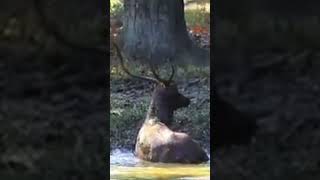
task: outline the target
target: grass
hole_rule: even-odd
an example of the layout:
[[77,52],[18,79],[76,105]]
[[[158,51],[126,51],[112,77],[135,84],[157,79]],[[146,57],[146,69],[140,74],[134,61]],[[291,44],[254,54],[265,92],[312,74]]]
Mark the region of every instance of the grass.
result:
[[[175,74],[175,79],[186,79],[198,77],[202,77],[209,78],[210,76],[210,67],[199,67],[194,65],[188,64],[186,65],[180,65],[175,67],[176,75]],[[130,78],[127,74],[123,72],[121,66],[115,63],[116,62],[111,62],[110,71],[111,79],[116,80],[122,79],[125,78]],[[133,74],[142,75],[152,76],[152,74],[148,67],[144,67],[140,65],[131,63],[130,64],[125,66],[130,67],[130,70]],[[171,69],[164,66],[160,67],[160,71],[159,74],[165,74],[167,75],[171,73]]]
[[193,9],[185,10],[185,17],[186,23],[188,27],[193,27],[197,26],[209,28],[210,26],[210,12],[206,11],[205,7],[202,7],[198,9]]
[[119,128],[126,127],[130,124],[135,124],[140,120],[144,118],[146,111],[148,107],[148,103],[147,98],[145,100],[132,104],[127,102],[127,99],[124,99],[123,96],[116,96],[113,94],[111,94],[111,110],[110,108],[111,121],[110,126],[111,130],[114,130]]
[[135,140],[134,138],[136,133],[135,129],[139,121],[143,119],[145,115],[148,103],[144,101],[133,103],[128,103],[126,98],[122,96],[117,96],[111,92],[110,105],[111,103],[110,114],[110,134],[111,144],[117,147],[130,147]]

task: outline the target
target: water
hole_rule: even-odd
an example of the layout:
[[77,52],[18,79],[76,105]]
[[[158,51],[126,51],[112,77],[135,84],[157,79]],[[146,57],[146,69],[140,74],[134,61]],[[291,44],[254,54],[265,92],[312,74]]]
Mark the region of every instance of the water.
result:
[[110,175],[112,180],[146,180],[155,179],[178,180],[189,180],[194,179],[192,180],[210,179],[210,162],[205,163],[201,164],[192,165],[188,164],[179,164],[157,163],[153,163],[140,160],[135,157],[131,151],[118,149],[111,152],[110,157]]

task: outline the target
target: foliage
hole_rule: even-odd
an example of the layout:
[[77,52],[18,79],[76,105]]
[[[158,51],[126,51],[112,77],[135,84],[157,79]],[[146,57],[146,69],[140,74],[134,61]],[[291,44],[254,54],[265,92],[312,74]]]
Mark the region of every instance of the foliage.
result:
[[121,0],[110,0],[110,15],[111,17],[115,17],[121,15],[123,12],[123,1]]
[[[206,98],[209,100],[209,95],[206,97],[202,97],[207,95],[204,94],[200,95],[195,94],[197,98],[193,104],[187,108],[182,109],[176,112],[177,121],[184,121],[181,123],[185,124],[183,128],[186,132],[196,139],[201,141],[201,143],[208,142],[210,141],[210,106],[209,101],[203,104],[200,102]],[[207,144],[203,144],[203,145],[208,146]]]
[[188,27],[193,27],[197,26],[204,27],[210,27],[210,12],[208,12],[204,9],[206,8],[203,8],[199,9],[185,10],[185,17],[186,23]]
[[203,3],[210,3],[210,0],[184,0],[185,5],[186,4],[191,3],[200,3],[198,4]]
[[116,96],[111,94],[111,105],[110,114],[111,118],[110,127],[111,130],[117,129],[125,127],[128,127],[128,125],[132,125],[137,124],[138,121],[142,119],[145,115],[148,104],[146,101],[138,102],[133,104],[129,104],[123,96]]
[[136,135],[136,127],[140,121],[144,118],[146,111],[148,105],[146,101],[141,101],[133,103],[128,103],[128,98],[124,96],[120,95],[112,94],[111,92],[110,105],[111,103],[110,114],[110,129],[111,149],[113,145],[114,146],[119,147],[123,147],[127,146],[127,148],[134,143]]

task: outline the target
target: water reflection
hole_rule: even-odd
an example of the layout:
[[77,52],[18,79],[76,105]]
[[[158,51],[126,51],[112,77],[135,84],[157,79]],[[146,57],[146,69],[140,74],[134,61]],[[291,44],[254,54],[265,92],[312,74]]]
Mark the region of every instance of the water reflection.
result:
[[115,149],[117,150],[112,151],[110,155],[110,165],[117,165],[131,167],[136,165],[140,163],[139,162],[140,160],[135,157],[133,153],[133,152],[130,151],[125,149]]
[[118,149],[111,152],[110,157],[110,171],[111,179],[115,179],[119,180],[124,179],[130,180],[139,179],[143,180],[144,179],[178,179],[183,180],[181,179],[188,180],[195,179],[199,180],[204,179],[209,179],[210,175],[210,162],[205,163],[196,165],[184,164],[179,164],[157,163],[153,163],[140,160],[135,157],[132,151]]

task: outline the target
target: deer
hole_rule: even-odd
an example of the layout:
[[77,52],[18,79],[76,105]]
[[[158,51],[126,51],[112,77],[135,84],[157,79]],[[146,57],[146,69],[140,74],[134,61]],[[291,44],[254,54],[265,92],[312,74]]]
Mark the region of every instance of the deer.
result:
[[172,131],[169,127],[173,121],[173,117],[174,113],[177,109],[189,106],[191,100],[180,93],[179,93],[177,85],[173,79],[175,72],[175,67],[171,64],[171,74],[167,80],[160,77],[155,71],[154,66],[150,65],[150,67],[153,77],[133,74],[125,67],[123,57],[120,49],[116,43],[113,43],[122,68],[125,73],[134,78],[151,82],[155,84],[155,87],[153,91],[151,101],[144,121],[137,135],[134,154],[138,159],[151,162],[172,163],[197,164],[209,161],[209,159],[205,151],[203,150],[198,142],[185,133]]

